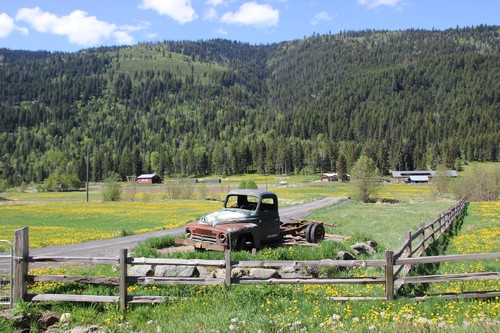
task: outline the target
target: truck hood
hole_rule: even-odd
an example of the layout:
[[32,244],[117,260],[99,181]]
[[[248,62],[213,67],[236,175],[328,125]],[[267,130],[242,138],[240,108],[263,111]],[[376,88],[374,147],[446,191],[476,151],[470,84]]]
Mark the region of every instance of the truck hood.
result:
[[226,224],[230,223],[241,222],[249,223],[256,221],[257,219],[256,217],[252,217],[251,214],[244,212],[228,210],[223,210],[215,212],[205,215],[199,219],[199,224],[209,225],[213,227],[222,224]]

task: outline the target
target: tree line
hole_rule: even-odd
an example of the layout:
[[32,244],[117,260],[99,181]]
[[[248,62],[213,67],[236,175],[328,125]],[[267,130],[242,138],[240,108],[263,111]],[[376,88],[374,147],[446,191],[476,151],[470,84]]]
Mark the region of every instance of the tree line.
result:
[[86,172],[86,154],[89,149],[92,180],[99,181],[116,174],[122,178],[143,173],[156,173],[162,176],[202,176],[210,174],[226,175],[249,172],[280,174],[349,170],[361,154],[370,157],[384,175],[391,170],[433,169],[442,164],[454,169],[461,161],[498,161],[500,73],[499,26],[479,26],[438,31],[416,30],[394,31],[347,31],[336,34],[315,35],[299,40],[268,45],[252,45],[224,40],[196,41],[168,41],[125,47],[93,48],[74,53],[28,52],[0,49],[0,178],[13,185],[29,182],[42,182],[53,174],[69,174],[83,180]]

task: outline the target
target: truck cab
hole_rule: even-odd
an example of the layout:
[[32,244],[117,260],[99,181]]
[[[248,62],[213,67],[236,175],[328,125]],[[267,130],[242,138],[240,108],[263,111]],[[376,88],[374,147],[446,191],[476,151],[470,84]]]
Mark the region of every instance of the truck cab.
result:
[[185,230],[186,239],[183,244],[193,244],[195,248],[219,250],[227,248],[236,249],[260,248],[261,244],[280,240],[282,236],[280,232],[280,219],[278,209],[278,196],[270,191],[247,189],[237,189],[229,192],[225,198],[223,208],[218,211],[202,216],[198,221],[189,223]]

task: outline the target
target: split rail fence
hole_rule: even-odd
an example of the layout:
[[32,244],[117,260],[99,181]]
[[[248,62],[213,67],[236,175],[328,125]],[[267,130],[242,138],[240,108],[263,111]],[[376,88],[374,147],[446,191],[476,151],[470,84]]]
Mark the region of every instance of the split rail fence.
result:
[[[403,285],[407,284],[490,279],[499,279],[499,272],[468,273],[458,274],[418,276],[406,276],[413,265],[430,264],[458,261],[500,259],[500,253],[433,256],[429,257],[422,256],[432,243],[448,230],[455,223],[460,223],[466,213],[467,203],[461,199],[457,204],[443,213],[436,219],[427,224],[422,224],[416,232],[408,232],[405,242],[397,251],[385,251],[384,260],[336,260],[326,259],[314,261],[231,261],[231,251],[225,251],[225,260],[196,260],[145,258],[128,257],[127,249],[121,250],[118,257],[66,257],[30,256],[28,245],[28,228],[18,229],[15,234],[14,300],[39,301],[106,302],[118,302],[122,310],[126,310],[127,304],[144,303],[157,303],[166,301],[168,296],[149,296],[129,295],[127,291],[129,285],[157,284],[224,285],[229,286],[239,284],[362,284],[376,284],[385,285],[385,296],[375,297],[336,297],[330,299],[341,300],[393,300],[398,289]],[[233,268],[268,267],[360,267],[384,267],[384,277],[316,278],[272,278],[260,279],[247,277],[237,278],[231,276]],[[119,266],[119,277],[62,276],[58,275],[28,275],[28,267],[29,263],[47,263],[110,264]],[[162,265],[212,267],[224,269],[224,278],[133,276],[128,275],[128,265]],[[27,282],[53,282],[70,283],[74,282],[118,286],[118,295],[108,296],[65,294],[27,294]],[[460,297],[469,297],[482,298],[500,296],[499,290],[454,294],[440,295],[445,298]]]

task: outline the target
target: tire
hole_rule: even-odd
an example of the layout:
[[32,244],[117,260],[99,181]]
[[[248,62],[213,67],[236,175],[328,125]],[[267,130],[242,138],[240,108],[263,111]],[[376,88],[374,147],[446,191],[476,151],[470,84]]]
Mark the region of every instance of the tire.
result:
[[306,240],[310,243],[317,243],[323,240],[325,235],[325,230],[323,225],[321,224],[314,223],[309,225],[308,225],[306,229]]
[[248,244],[251,240],[248,235],[240,235],[237,241],[235,250],[240,251],[249,249],[251,246],[249,248]]
[[313,243],[311,239],[311,232],[312,226],[315,224],[308,224],[306,227],[305,231],[306,241],[309,243]]

